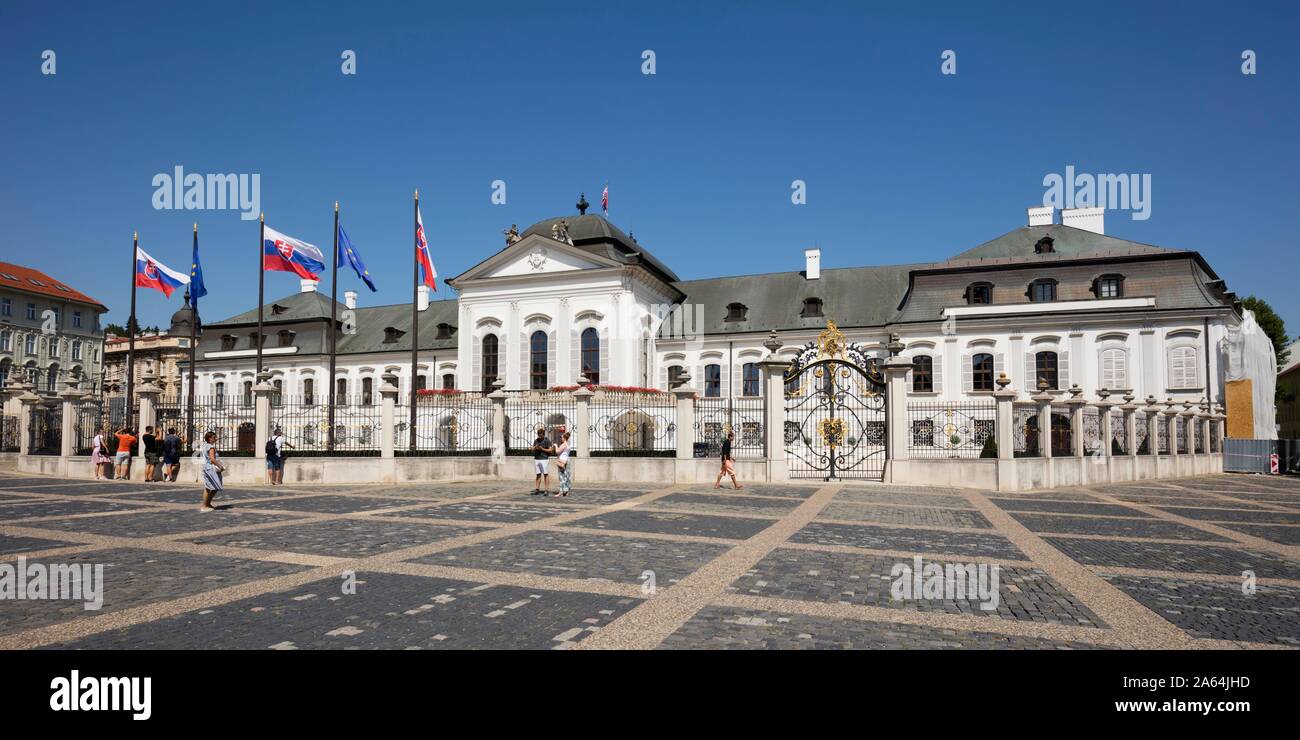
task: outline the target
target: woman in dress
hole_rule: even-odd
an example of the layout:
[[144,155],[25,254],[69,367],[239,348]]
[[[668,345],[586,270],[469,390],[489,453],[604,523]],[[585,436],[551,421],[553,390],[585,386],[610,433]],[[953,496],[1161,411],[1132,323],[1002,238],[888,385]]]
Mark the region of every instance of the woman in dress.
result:
[[202,505],[199,511],[204,512],[215,510],[211,503],[216,492],[223,490],[222,477],[224,467],[221,463],[219,454],[216,448],[215,443],[217,436],[215,432],[209,431],[204,435],[200,451],[202,459],[202,481],[205,488]]
[[728,431],[721,449],[721,466],[716,480],[714,488],[721,488],[721,482],[724,476],[729,476],[733,484],[733,489],[740,489],[744,487],[738,483],[735,468],[734,459],[732,455],[732,446],[734,439],[734,432]]
[[570,435],[567,431],[562,434],[561,443],[557,450],[557,466],[559,473],[559,491],[555,496],[567,497],[571,488],[571,465],[570,458],[571,448]]
[[108,428],[105,424],[93,438],[91,459],[95,480],[106,480],[106,466],[111,465],[113,458],[108,454],[107,439]]

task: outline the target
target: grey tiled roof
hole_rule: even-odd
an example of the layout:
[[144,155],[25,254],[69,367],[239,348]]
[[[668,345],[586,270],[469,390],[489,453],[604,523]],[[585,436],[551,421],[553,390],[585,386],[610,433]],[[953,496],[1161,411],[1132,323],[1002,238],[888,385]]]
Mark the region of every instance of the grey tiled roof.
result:
[[562,219],[567,221],[568,233],[575,246],[599,255],[627,264],[642,263],[669,282],[678,281],[678,277],[671,269],[629,236],[602,216],[590,214],[561,216],[545,219],[534,224],[521,233],[521,237],[537,234],[550,238],[552,234],[552,226]]
[[[971,264],[1011,264],[1023,261],[1053,261],[1112,256],[1126,256],[1146,254],[1168,254],[1181,251],[1143,244],[1058,224],[1021,227],[959,254],[934,266],[941,268],[974,266]],[[1053,239],[1053,254],[1036,254],[1034,250],[1037,242],[1045,236]]]

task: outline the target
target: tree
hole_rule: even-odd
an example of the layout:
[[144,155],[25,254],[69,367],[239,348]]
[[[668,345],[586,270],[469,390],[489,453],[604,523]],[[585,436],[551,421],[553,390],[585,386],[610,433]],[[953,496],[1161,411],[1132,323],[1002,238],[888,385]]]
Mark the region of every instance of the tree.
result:
[[1287,363],[1290,353],[1287,347],[1289,341],[1283,321],[1266,301],[1252,295],[1242,301],[1242,307],[1254,313],[1256,321],[1273,343],[1276,356],[1277,369],[1281,370]]

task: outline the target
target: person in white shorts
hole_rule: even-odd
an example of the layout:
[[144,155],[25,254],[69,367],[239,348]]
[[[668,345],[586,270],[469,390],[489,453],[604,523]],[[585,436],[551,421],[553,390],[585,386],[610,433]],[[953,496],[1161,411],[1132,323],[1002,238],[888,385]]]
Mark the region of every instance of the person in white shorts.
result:
[[554,444],[546,437],[544,428],[539,427],[537,431],[537,437],[532,448],[536,478],[534,491],[529,495],[549,495],[548,459],[554,451]]

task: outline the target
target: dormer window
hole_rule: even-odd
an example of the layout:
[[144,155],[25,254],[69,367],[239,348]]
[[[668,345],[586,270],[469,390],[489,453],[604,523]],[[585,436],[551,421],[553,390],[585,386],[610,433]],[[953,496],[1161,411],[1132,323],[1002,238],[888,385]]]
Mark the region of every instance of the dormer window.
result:
[[1036,242],[1034,249],[1035,254],[1043,254],[1054,253],[1054,240],[1049,236],[1045,236]]
[[236,345],[237,337],[233,335],[223,335],[221,338],[221,349],[224,351],[230,351],[235,349]]
[[809,297],[804,299],[801,314],[801,318],[814,318],[823,316],[823,303],[821,299],[816,297]]
[[1057,281],[1053,279],[1040,279],[1030,283],[1027,293],[1029,300],[1036,303],[1051,302],[1057,300]]
[[[249,345],[251,349],[257,349],[259,346],[259,335],[255,332],[249,334]],[[261,346],[265,347],[265,338],[264,335],[261,339]]]
[[966,302],[970,305],[989,305],[993,303],[993,284],[986,282],[977,282],[968,286],[965,293]]
[[278,304],[272,304],[271,311],[273,315],[279,315],[287,312],[288,308],[285,306]]
[[456,327],[446,323],[440,323],[436,326],[438,331],[436,338],[440,340],[450,339],[456,330]]
[[1112,298],[1119,298],[1123,297],[1123,286],[1124,276],[1116,274],[1107,274],[1099,277],[1094,280],[1093,291],[1097,298],[1101,299]]
[[384,343],[393,343],[399,340],[405,333],[405,332],[394,327],[389,326],[384,328],[385,334]]
[[743,304],[734,302],[727,305],[727,310],[726,321],[732,322],[745,321],[747,314],[747,307]]
[[282,330],[278,332],[279,346],[284,347],[292,346],[296,335],[295,331],[287,330]]

